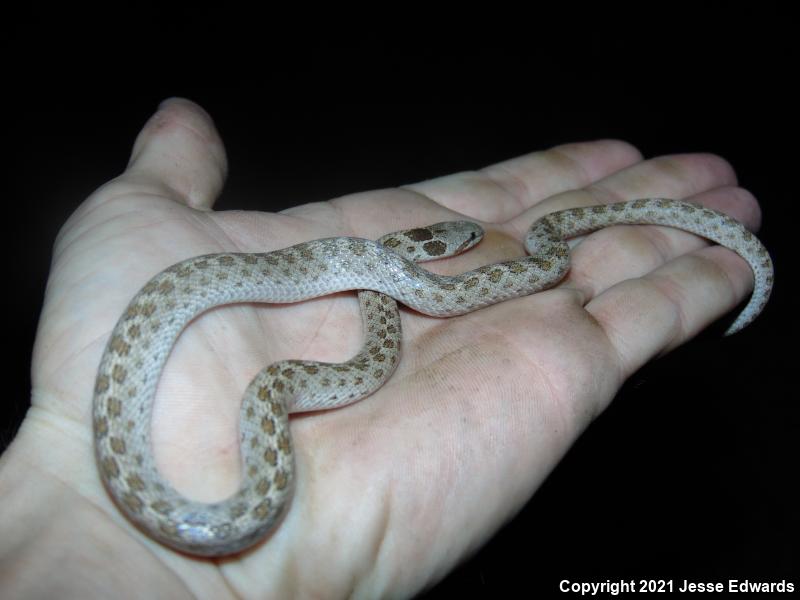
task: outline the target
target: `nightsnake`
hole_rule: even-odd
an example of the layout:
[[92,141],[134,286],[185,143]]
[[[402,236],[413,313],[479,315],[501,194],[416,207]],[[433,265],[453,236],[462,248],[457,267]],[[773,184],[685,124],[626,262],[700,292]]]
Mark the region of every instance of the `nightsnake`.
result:
[[[151,279],[132,300],[114,328],[100,362],[93,401],[95,452],[102,480],[120,509],[148,535],[175,549],[196,555],[217,556],[241,551],[267,536],[288,504],[294,476],[288,413],[333,408],[355,402],[376,390],[389,378],[399,359],[401,335],[397,301],[425,314],[442,317],[454,316],[551,287],[563,278],[569,267],[569,249],[565,239],[617,224],[659,224],[689,231],[734,250],[751,265],[755,281],[751,299],[726,332],[730,334],[742,329],[761,312],[771,292],[773,272],[770,258],[762,243],[739,222],[717,211],[683,201],[660,199],[646,199],[565,210],[546,215],[531,226],[524,243],[530,256],[486,266],[457,276],[434,275],[414,262],[451,255],[469,248],[482,238],[482,229],[469,222],[445,223],[389,234],[377,241],[348,237],[313,240],[268,253],[223,253],[194,257],[173,265]],[[244,393],[239,428],[243,472],[238,492],[217,503],[197,503],[179,494],[156,470],[150,432],[153,400],[161,371],[180,332],[195,316],[217,305],[247,302],[283,303],[300,301],[346,290],[359,290],[365,338],[362,350],[348,362],[337,364],[292,360],[271,364],[256,375]]]

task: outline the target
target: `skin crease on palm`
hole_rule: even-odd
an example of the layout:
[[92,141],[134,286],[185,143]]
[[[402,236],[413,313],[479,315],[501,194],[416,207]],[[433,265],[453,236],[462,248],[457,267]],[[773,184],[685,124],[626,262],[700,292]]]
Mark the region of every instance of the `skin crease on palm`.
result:
[[[758,206],[723,159],[708,155],[679,155],[643,160],[635,148],[619,140],[568,144],[485,168],[394,189],[358,194],[276,213],[211,212],[227,172],[223,145],[206,113],[186,100],[166,102],[138,136],[127,172],[99,189],[78,208],[59,233],[34,353],[32,409],[0,463],[0,522],[12,524],[0,543],[0,585],[9,590],[58,590],[64,595],[148,592],[170,597],[406,596],[433,582],[486,540],[525,503],[585,427],[607,406],[623,381],[644,363],[683,343],[737,305],[751,292],[752,274],[746,263],[733,253],[690,234],[663,227],[613,227],[588,236],[573,248],[571,272],[557,288],[455,318],[437,319],[402,309],[404,351],[396,372],[380,391],[348,408],[291,418],[298,480],[289,512],[266,542],[243,554],[220,560],[194,559],[171,551],[143,535],[120,514],[98,479],[92,449],[90,402],[98,361],[115,321],[135,292],[156,272],[187,257],[216,252],[266,252],[311,239],[344,235],[375,239],[387,232],[452,219],[480,220],[488,233],[479,246],[462,256],[426,265],[432,272],[452,274],[524,255],[520,239],[539,216],[561,209],[655,196],[687,199],[728,213],[754,230],[759,224]],[[220,500],[235,490],[239,475],[237,428],[240,393],[263,366],[284,358],[342,361],[360,348],[360,321],[355,294],[345,293],[295,304],[224,307],[204,313],[181,335],[158,386],[152,425],[157,465],[179,491],[202,502]]]

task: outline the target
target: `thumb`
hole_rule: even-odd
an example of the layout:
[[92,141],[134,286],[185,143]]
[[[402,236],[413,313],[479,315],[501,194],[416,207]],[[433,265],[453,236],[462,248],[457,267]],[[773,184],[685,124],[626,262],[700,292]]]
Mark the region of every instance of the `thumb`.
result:
[[151,185],[169,190],[166,195],[192,208],[203,210],[210,210],[223,186],[227,172],[227,159],[223,143],[210,116],[198,105],[186,99],[170,98],[161,103],[156,113],[151,117],[137,137],[127,169],[120,178],[141,185]]

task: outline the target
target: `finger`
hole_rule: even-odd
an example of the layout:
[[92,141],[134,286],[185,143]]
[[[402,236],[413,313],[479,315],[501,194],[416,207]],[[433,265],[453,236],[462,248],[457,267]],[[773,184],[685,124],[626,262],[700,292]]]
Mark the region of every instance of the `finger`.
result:
[[748,294],[752,281],[752,274],[746,263],[731,252],[717,246],[699,250],[670,261],[644,277],[627,280],[611,288],[588,303],[585,308],[603,329],[619,357],[622,377],[627,377],[651,359],[687,341],[714,320],[737,305]]
[[223,143],[210,117],[200,106],[186,99],[172,98],[161,103],[158,110],[150,119],[137,137],[127,169],[122,178],[139,185],[152,186],[179,202],[196,209],[210,209],[221,189],[227,173],[227,161]]
[[[580,290],[584,298],[592,299],[622,281],[643,276],[682,255],[708,246],[710,242],[694,234],[675,228],[659,226],[623,226],[604,229],[591,234],[571,250],[571,264],[569,273],[561,285]],[[754,197],[746,189],[726,187],[687,198],[693,202],[722,210],[743,221],[757,224],[760,220],[758,205]],[[734,256],[745,265],[745,261],[730,251]]]
[[515,158],[475,171],[462,172],[403,187],[426,197],[443,206],[468,217],[487,222],[506,222],[545,198],[565,191],[585,187],[641,160],[641,154],[629,144],[616,140],[602,140],[590,142],[567,144]]
[[615,172],[584,187],[548,197],[522,216],[531,222],[545,214],[573,207],[597,205],[650,197],[685,199],[716,188],[734,186],[738,183],[735,172],[728,162],[720,157],[710,154],[695,153],[663,156],[639,162]]
[[[648,197],[665,197],[687,199],[724,211],[741,220],[747,226],[753,228],[759,224],[760,216],[756,200],[744,190],[734,187],[736,180],[735,172],[723,158],[707,154],[686,154],[654,158],[620,170],[584,188],[555,195],[547,198],[507,224],[514,235],[522,238],[529,227],[545,214],[579,206],[590,206]],[[644,227],[614,227],[596,232],[575,252],[570,275],[564,283],[584,288],[584,292],[590,297],[623,279],[638,276],[679,254],[708,244],[696,236],[668,228]]]
[[[705,154],[689,154],[654,158],[619,171],[582,189],[549,197],[509,223],[514,236],[522,237],[531,224],[545,214],[577,206],[587,206],[653,196],[684,198],[727,212],[751,228],[758,225],[760,218],[757,202],[747,191],[732,186],[736,181],[735,173],[727,162],[716,156]],[[707,246],[709,242],[697,236],[673,228],[646,226],[605,228],[592,234],[573,247],[570,271],[561,285],[579,290],[584,298],[590,300],[622,281],[643,276],[680,255]]]

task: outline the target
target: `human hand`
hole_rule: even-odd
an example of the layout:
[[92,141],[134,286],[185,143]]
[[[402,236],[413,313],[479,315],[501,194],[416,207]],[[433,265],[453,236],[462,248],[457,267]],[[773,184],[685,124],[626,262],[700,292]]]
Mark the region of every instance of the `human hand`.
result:
[[[43,587],[58,574],[60,590],[134,590],[131,583],[164,594],[283,596],[407,595],[442,576],[462,557],[484,541],[526,501],[588,423],[608,404],[623,381],[644,362],[682,343],[745,296],[751,279],[749,267],[733,253],[675,229],[621,226],[593,234],[574,251],[572,273],[558,288],[451,319],[434,319],[403,310],[404,348],[400,367],[381,391],[343,410],[292,418],[299,485],[285,520],[267,542],[240,556],[214,561],[191,559],[150,541],[122,518],[101,486],[94,463],[89,408],[98,361],[110,330],[131,297],[154,273],[188,256],[221,251],[269,251],[319,237],[346,235],[375,238],[392,230],[463,217],[490,223],[488,237],[467,255],[425,267],[448,275],[522,254],[522,234],[538,216],[564,208],[649,196],[688,198],[730,213],[752,227],[758,220],[757,205],[721,159],[703,155],[663,157],[645,162],[631,146],[618,142],[573,144],[515,159],[475,173],[459,174],[398,189],[360,194],[276,213],[209,212],[226,176],[224,149],[208,118],[189,102],[171,101],[144,127],[126,172],[96,192],[78,209],[59,234],[34,356],[32,409],[0,467],[1,519],[13,527],[0,545],[1,552],[49,573],[29,580]],[[156,455],[163,472],[185,494],[203,500],[220,499],[235,489],[239,471],[236,427],[240,394],[258,369],[282,357],[342,361],[360,346],[360,320],[354,294],[339,294],[290,306],[242,306],[213,310],[195,321],[180,338],[161,380],[153,421]],[[36,514],[35,527],[21,515]],[[133,577],[148,572],[146,583]]]

